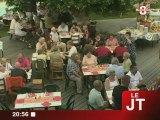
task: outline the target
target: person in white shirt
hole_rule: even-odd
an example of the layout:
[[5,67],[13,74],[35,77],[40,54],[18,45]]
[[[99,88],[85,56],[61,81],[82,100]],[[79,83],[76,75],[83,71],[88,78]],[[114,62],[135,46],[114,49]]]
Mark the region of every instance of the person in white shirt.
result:
[[53,27],[51,28],[50,37],[52,42],[58,42],[59,40],[59,36],[57,32],[55,27]]
[[131,65],[130,70],[127,74],[129,77],[130,75],[130,83],[129,88],[132,89],[137,89],[137,85],[142,83],[143,79],[141,73],[140,73],[135,65]]
[[38,50],[46,50],[47,49],[47,45],[45,41],[45,39],[46,38],[42,37],[38,39],[40,40],[39,41],[36,45],[36,52],[38,52]]
[[68,55],[65,55],[70,58],[72,54],[77,53],[77,49],[74,45],[72,41],[71,40],[67,42],[67,47],[69,48]]
[[6,79],[6,78],[8,74],[9,73],[5,72],[5,68],[4,67],[0,67],[0,79]]
[[15,27],[16,19],[15,21],[16,17],[19,17],[15,15],[14,15],[12,20],[10,24],[10,34],[14,34],[15,32]]
[[60,26],[58,28],[58,32],[61,32],[59,33],[64,32],[69,32],[68,25],[66,25],[63,21]]
[[13,68],[9,62],[8,63],[6,58],[2,58],[1,61],[1,66],[5,68],[5,71],[10,71],[12,68],[13,70]]
[[23,36],[21,37],[26,36],[27,33],[24,31],[22,31],[23,28],[20,23],[20,19],[18,18],[16,18],[15,29],[15,35],[21,36]]
[[104,100],[101,94],[101,89],[102,91],[103,86],[102,82],[99,80],[95,80],[94,83],[94,88],[90,91],[89,96],[88,104],[89,103],[93,108],[94,106],[94,109],[98,110],[102,110],[107,108],[109,106],[108,102],[109,103],[108,101],[104,101]]

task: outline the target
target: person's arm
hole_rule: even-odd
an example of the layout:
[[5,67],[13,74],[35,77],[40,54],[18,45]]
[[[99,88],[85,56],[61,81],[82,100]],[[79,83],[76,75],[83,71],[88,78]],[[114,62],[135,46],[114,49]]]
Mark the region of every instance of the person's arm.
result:
[[108,107],[107,105],[107,101],[104,101],[101,95],[99,96],[97,96],[96,99],[96,104],[97,104],[99,108],[97,109],[102,110],[103,110]]
[[95,65],[97,65],[98,64],[97,59],[96,55],[95,57],[94,55],[95,59],[94,57]]
[[82,65],[85,66],[86,64],[85,60],[86,62],[86,57],[84,56],[82,61]]
[[143,79],[141,74],[138,70],[139,78],[139,83],[142,84],[143,83]]

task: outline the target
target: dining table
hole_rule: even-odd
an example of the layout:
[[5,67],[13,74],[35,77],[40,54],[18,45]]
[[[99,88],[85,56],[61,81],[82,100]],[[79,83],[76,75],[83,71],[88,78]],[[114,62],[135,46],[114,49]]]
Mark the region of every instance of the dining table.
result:
[[102,75],[106,74],[106,72],[109,66],[109,64],[105,64],[103,65],[88,66],[82,66],[82,71],[84,76],[95,75]]
[[16,100],[15,99],[15,104],[14,108],[17,109],[35,108],[44,108],[54,106],[61,106],[62,104],[61,92],[43,92],[41,93],[30,93],[22,94],[18,94]]

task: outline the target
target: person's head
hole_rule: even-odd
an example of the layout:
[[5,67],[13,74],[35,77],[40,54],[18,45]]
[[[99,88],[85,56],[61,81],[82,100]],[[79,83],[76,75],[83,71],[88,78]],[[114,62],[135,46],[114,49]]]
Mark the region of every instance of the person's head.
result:
[[104,41],[99,41],[98,44],[100,46],[104,46]]
[[130,59],[130,53],[128,52],[124,52],[123,55],[124,60],[128,59],[129,57]]
[[15,17],[15,21],[18,22],[20,22],[20,18],[19,17]]
[[115,75],[115,71],[109,71],[109,76],[110,78],[114,78],[116,74]]
[[66,24],[65,22],[61,22],[61,27],[64,28]]
[[18,62],[16,62],[14,66],[16,69],[20,69],[21,68],[21,64]]
[[5,65],[7,61],[7,59],[5,58],[1,58],[1,64]]
[[127,37],[131,37],[131,32],[126,32],[125,36]]
[[18,58],[17,58],[19,63],[23,62],[24,58],[25,58],[24,54],[20,53],[18,56]]
[[86,30],[88,30],[88,26],[87,25],[83,25],[82,29],[85,31]]
[[67,47],[70,48],[73,46],[74,46],[74,44],[72,40],[69,40],[67,43]]
[[89,44],[93,45],[93,40],[91,39],[87,39],[86,42],[86,44]]
[[95,80],[93,84],[94,84],[94,88],[99,91],[101,91],[103,87],[102,81],[98,80]]
[[130,76],[126,75],[124,75],[121,80],[121,85],[127,87],[127,89],[130,83]]
[[86,53],[85,53],[88,58],[91,58],[92,54],[91,50],[87,49],[89,50],[86,50]]
[[79,62],[80,60],[80,55],[78,53],[74,53],[71,55],[71,59],[76,62]]
[[118,64],[119,62],[118,58],[117,57],[113,57],[111,61],[111,64]]
[[39,39],[39,43],[42,44],[44,44],[45,40],[45,38],[44,37],[40,37]]
[[111,34],[109,38],[111,40],[115,37]]
[[78,27],[77,26],[77,23],[73,23],[72,26],[74,28]]
[[138,70],[136,65],[131,65],[130,68],[130,72],[135,75],[136,74]]
[[51,30],[52,32],[56,32],[56,28],[54,27],[52,27]]

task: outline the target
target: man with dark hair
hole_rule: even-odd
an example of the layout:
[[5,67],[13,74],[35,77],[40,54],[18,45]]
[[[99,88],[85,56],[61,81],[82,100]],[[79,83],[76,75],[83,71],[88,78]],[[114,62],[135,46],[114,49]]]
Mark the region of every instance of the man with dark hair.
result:
[[126,75],[121,79],[121,85],[116,86],[114,87],[112,95],[113,101],[115,105],[116,110],[121,110],[122,108],[122,95],[124,91],[128,91],[128,87],[130,82],[130,76]]

